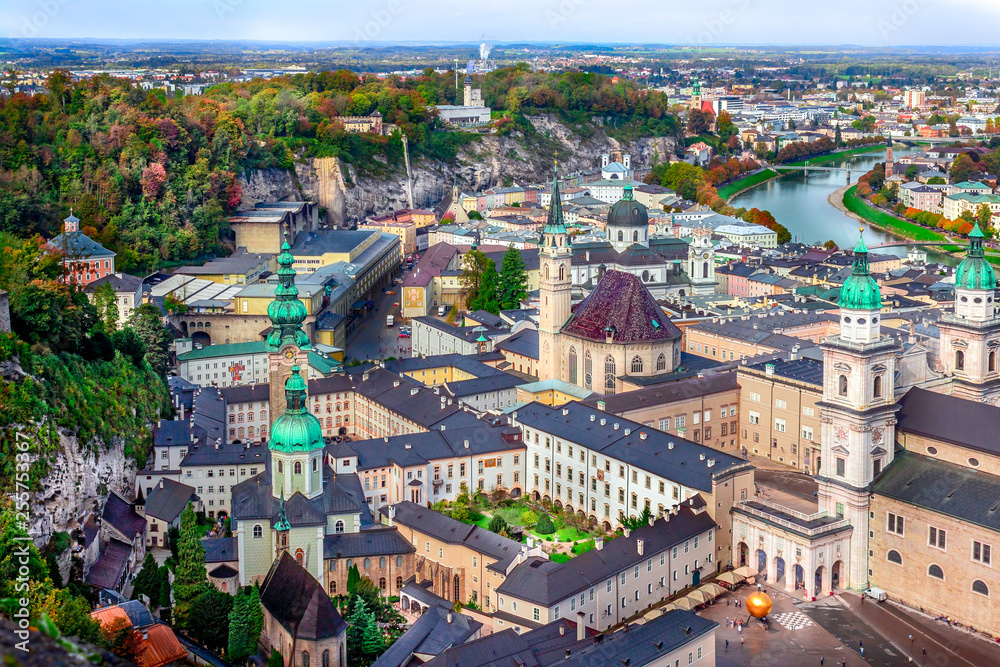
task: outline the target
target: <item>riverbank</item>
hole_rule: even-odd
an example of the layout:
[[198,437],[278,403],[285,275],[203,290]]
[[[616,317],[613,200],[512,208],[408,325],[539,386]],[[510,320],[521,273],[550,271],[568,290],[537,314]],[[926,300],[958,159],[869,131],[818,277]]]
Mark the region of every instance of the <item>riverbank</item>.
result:
[[[773,168],[765,169],[735,180],[718,188],[719,196],[728,203],[737,196],[754,187],[790,172],[791,170],[782,171],[779,165]],[[876,152],[885,149],[883,144],[874,145],[838,151],[790,163],[787,166],[804,166],[807,160],[811,166],[817,166],[827,162],[831,162],[855,155]]]

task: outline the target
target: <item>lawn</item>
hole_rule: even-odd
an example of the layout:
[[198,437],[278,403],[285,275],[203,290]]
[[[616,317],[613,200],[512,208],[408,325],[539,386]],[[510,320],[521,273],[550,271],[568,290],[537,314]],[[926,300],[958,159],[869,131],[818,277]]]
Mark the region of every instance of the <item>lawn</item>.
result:
[[871,206],[856,194],[856,186],[852,186],[844,192],[843,203],[847,209],[875,225],[899,234],[909,239],[917,241],[942,241],[947,240],[943,234],[929,229],[917,224],[902,220]]
[[554,553],[550,555],[550,561],[557,563],[564,563],[571,560],[572,556],[568,554]]
[[778,175],[776,172],[768,169],[745,177],[740,178],[717,189],[720,197],[726,200],[745,189],[757,185]]
[[788,163],[789,166],[804,166],[807,162],[811,165],[820,165],[824,163],[839,160],[854,155],[882,151],[886,150],[885,144],[878,144],[870,146],[862,147],[836,152],[834,152]]

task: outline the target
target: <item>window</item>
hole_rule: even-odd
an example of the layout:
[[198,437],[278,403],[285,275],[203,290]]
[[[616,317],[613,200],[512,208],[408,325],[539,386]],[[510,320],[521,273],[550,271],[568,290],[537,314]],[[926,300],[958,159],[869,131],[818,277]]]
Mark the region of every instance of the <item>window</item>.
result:
[[975,580],[972,585],[972,592],[983,595],[989,597],[989,590],[987,586],[983,581],[979,580]]
[[538,607],[534,607],[532,613],[532,617],[534,621],[539,621],[540,619],[540,611]]
[[977,541],[973,541],[972,560],[987,565],[991,564],[991,545],[983,543]]
[[751,409],[749,412],[748,419],[751,424],[759,425],[760,421],[760,413]]
[[781,399],[776,399],[775,402],[775,407],[781,409],[786,409],[787,407],[787,403],[785,400]]
[[882,376],[875,376],[873,380],[873,398],[881,398],[882,394]]
[[887,522],[887,532],[902,536],[904,535],[904,517],[892,513],[888,513]]
[[261,538],[263,535],[262,530],[262,526],[259,524],[255,524],[253,527],[253,538]]
[[930,526],[929,530],[928,545],[944,550],[946,547],[946,531]]
[[927,572],[928,576],[936,578],[943,580],[944,578],[943,571],[940,566],[935,564],[931,564],[928,568]]
[[840,375],[838,385],[838,392],[840,396],[846,396],[848,391],[848,381],[846,375]]
[[775,423],[774,427],[776,431],[782,433],[786,432],[786,424],[785,419],[775,418]]
[[846,473],[846,460],[840,457],[836,457],[836,475],[839,477],[844,477]]
[[640,356],[636,355],[631,362],[631,373],[636,374],[642,373],[643,369],[643,362]]
[[887,561],[893,563],[897,564],[902,565],[902,560],[901,556],[898,551],[894,550],[890,550],[887,554]]
[[811,417],[815,416],[815,411],[813,407],[803,407],[803,415]]
[[686,415],[681,415],[674,418],[675,429],[685,428],[686,424]]
[[578,370],[578,358],[575,346],[571,346],[569,352],[569,382],[572,384],[577,384]]
[[614,358],[610,354],[605,358],[604,369],[605,376],[604,389],[606,394],[611,395],[615,394],[616,388],[616,371]]
[[656,367],[656,371],[662,371],[666,369],[666,360],[665,355],[661,353],[657,358]]
[[964,370],[964,352],[961,350],[956,350],[955,355],[955,370]]
[[812,427],[804,426],[802,428],[802,438],[806,440],[812,441],[814,436],[814,432]]

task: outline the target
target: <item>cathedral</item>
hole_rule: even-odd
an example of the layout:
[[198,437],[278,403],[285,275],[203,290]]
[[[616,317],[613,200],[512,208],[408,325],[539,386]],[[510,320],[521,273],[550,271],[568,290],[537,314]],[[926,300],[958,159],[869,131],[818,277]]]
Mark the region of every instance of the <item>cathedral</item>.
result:
[[[539,253],[540,261],[539,377],[558,379],[605,394],[613,394],[621,390],[623,381],[630,377],[648,377],[673,371],[680,363],[682,333],[665,315],[640,277],[630,272],[604,268],[590,294],[573,309],[571,300],[574,249],[563,220],[557,177],[553,182],[552,199]],[[626,188],[626,196],[614,206],[609,216],[609,234],[620,234],[624,240],[627,231],[630,245],[645,242],[648,231],[648,217],[643,206],[631,198],[630,188]],[[663,259],[651,263],[664,269]]]

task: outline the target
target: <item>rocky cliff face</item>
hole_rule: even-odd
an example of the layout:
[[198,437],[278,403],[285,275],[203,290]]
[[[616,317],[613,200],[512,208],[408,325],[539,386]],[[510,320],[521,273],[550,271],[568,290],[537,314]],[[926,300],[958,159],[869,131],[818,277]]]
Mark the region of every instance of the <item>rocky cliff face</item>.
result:
[[[243,205],[249,207],[260,201],[312,199],[327,209],[329,224],[340,225],[355,223],[369,215],[383,214],[408,206],[406,173],[402,168],[387,178],[374,179],[360,176],[354,167],[333,158],[318,158],[296,164],[294,178],[290,172],[274,169],[253,171],[242,176]],[[541,155],[537,144],[516,133],[509,136],[488,135],[465,146],[455,164],[424,160],[412,164],[413,206],[418,207],[433,207],[450,194],[453,181],[464,191],[475,192],[503,183],[508,177],[518,184],[538,184],[552,177],[554,155]],[[553,149],[558,147],[563,155],[559,172],[567,173],[599,167],[601,154],[617,149],[631,154],[633,164],[641,168],[666,159],[675,151],[674,137],[648,137],[623,144],[611,138],[599,124],[585,137],[552,117],[543,115],[529,118],[535,129]]]
[[125,453],[121,442],[113,442],[107,447],[100,446],[98,455],[81,446],[75,436],[59,432],[59,451],[52,456],[48,475],[41,481],[42,491],[33,494],[30,503],[30,519],[29,532],[39,547],[43,546],[54,532],[69,531],[82,525],[87,515],[91,512],[100,510],[105,496],[109,490],[116,490],[129,497],[136,471],[135,463]]

